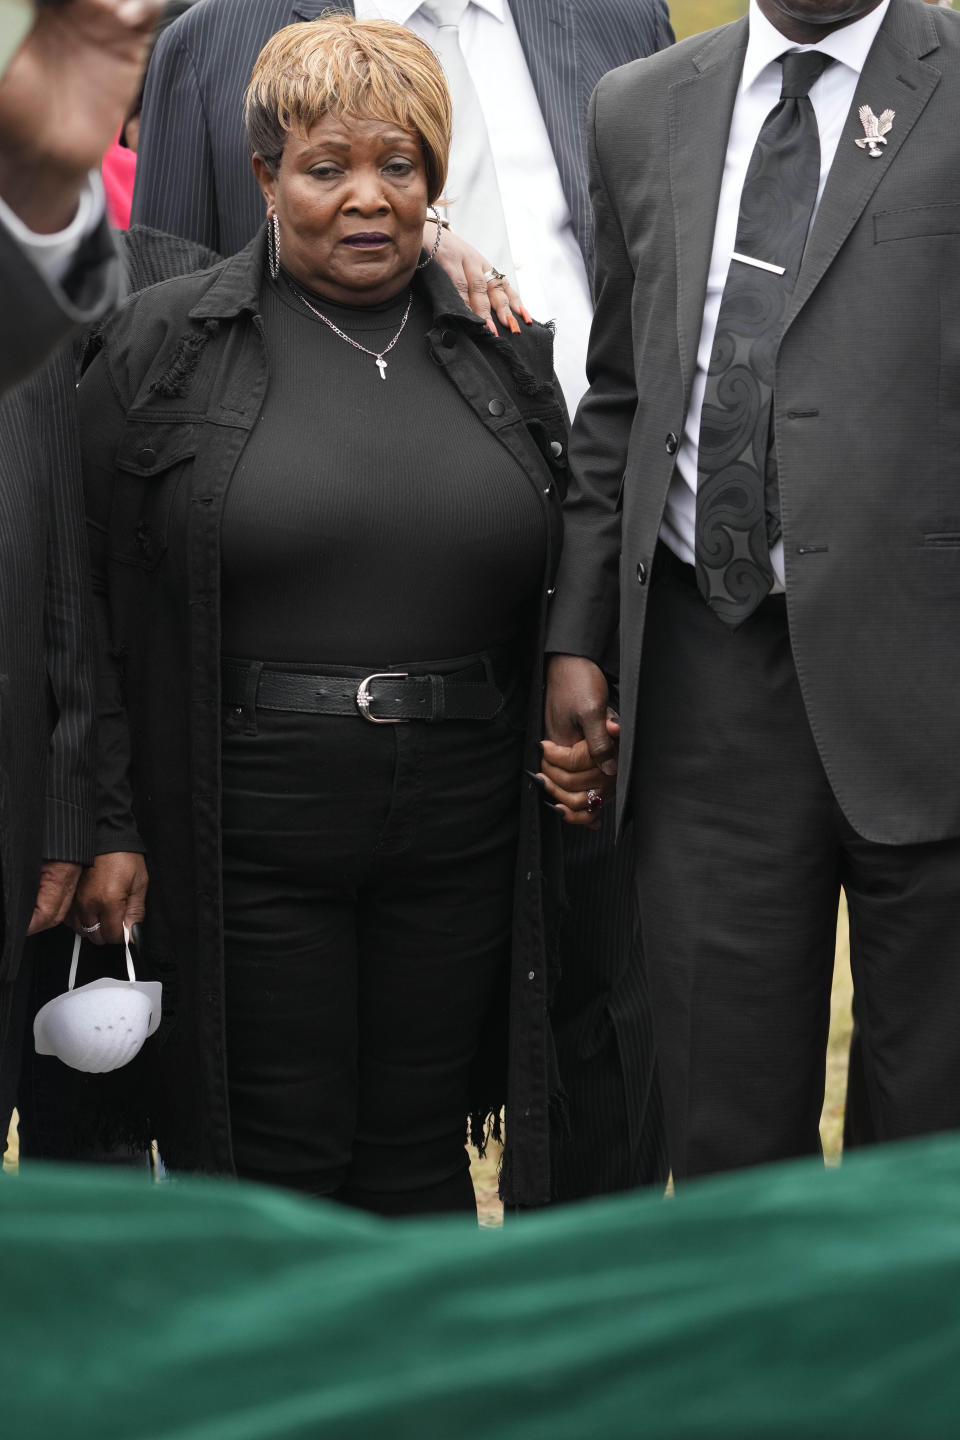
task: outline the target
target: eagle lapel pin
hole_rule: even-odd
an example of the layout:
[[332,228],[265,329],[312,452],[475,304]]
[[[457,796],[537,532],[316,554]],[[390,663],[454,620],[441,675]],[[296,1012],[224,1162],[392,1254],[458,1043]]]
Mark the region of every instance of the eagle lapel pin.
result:
[[862,105],[859,109],[859,116],[865,132],[865,138],[855,138],[855,144],[875,158],[881,155],[880,146],[885,146],[887,142],[885,137],[892,127],[892,123],[895,117],[895,111],[891,109],[884,109],[878,118],[869,105]]

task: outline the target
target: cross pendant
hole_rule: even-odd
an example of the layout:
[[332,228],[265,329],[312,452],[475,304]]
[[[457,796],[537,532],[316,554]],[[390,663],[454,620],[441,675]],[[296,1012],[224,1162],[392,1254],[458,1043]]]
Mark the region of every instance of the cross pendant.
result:
[[376,366],[379,370],[381,379],[385,381],[385,375],[387,364],[381,355],[377,355],[375,359]]

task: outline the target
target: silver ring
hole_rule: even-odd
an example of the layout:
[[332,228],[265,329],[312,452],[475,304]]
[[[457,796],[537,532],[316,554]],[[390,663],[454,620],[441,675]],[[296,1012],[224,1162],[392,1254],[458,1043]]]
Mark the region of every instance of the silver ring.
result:
[[101,922],[97,921],[93,925],[87,926],[80,926],[80,933],[87,935],[92,934],[101,929]]
[[505,273],[498,270],[492,266],[484,272],[482,277],[487,285],[489,285],[494,282],[501,283],[505,278]]
[[598,789],[592,788],[586,793],[586,807],[589,813],[596,813],[603,807],[604,801],[604,796]]

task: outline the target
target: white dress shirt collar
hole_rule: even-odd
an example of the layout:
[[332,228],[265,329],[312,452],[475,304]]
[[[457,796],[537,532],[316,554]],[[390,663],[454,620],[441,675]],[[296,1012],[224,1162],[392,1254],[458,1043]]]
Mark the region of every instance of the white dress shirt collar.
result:
[[815,50],[833,57],[859,75],[891,1],[886,0],[860,19],[829,33],[815,46],[797,46],[776,29],[760,10],[756,0],[750,0],[749,15],[749,34],[741,81],[741,92],[745,92],[753,86],[767,66],[789,49]]
[[[406,25],[409,20],[419,9],[419,0],[382,0],[378,0],[376,11],[379,17],[392,20],[397,24]],[[472,0],[473,3],[486,11],[495,19],[503,23],[506,0]],[[359,13],[369,7],[357,5],[356,10],[359,17],[365,18]]]

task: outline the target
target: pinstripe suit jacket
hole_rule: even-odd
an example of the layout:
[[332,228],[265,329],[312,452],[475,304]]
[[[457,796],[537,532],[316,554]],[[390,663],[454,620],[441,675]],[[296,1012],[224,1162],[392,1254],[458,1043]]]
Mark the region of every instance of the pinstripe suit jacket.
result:
[[75,420],[71,399],[74,386],[70,348],[27,382],[7,393],[0,405],[0,851],[5,929],[0,972],[0,1032],[35,896],[41,857],[77,862],[90,861],[93,851],[93,770],[94,714],[91,636],[88,627],[86,551]]
[[[94,853],[94,718],[93,649],[88,598],[87,555],[75,403],[75,352],[67,345],[45,366],[0,399],[0,877],[4,925],[0,963],[0,1050],[10,994],[35,897],[41,857],[88,864]],[[102,313],[118,288],[120,261],[104,223],[80,262],[81,274],[67,281],[69,292],[53,292],[0,226],[0,277],[5,319],[4,340],[10,333],[18,342],[4,347],[0,384],[39,361],[44,351]],[[122,236],[128,284],[138,289],[168,274],[206,265],[214,258],[161,237]]]
[[72,409],[59,403],[59,397],[73,390],[72,365],[66,355],[15,389],[70,334],[99,317],[116,298],[120,268],[105,220],[80,246],[62,286],[50,286],[4,226],[0,224],[0,311],[4,315],[0,351],[0,928],[0,1043],[2,1047],[14,978],[36,894],[40,860],[46,858],[78,862],[92,858],[93,699],[85,591],[86,547]]
[[[263,199],[253,178],[242,131],[242,96],[257,54],[274,31],[299,20],[312,19],[331,9],[353,10],[349,0],[204,0],[160,36],[148,75],[140,136],[133,221],[193,239],[223,254],[233,254],[251,239],[263,219]],[[584,132],[587,103],[594,87],[606,71],[663,48],[673,40],[665,0],[510,0],[511,9],[541,108],[576,233],[589,270],[592,258],[592,223],[587,189]]]

